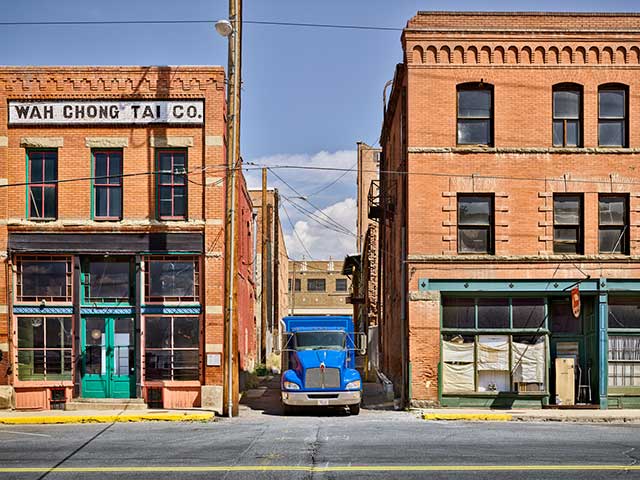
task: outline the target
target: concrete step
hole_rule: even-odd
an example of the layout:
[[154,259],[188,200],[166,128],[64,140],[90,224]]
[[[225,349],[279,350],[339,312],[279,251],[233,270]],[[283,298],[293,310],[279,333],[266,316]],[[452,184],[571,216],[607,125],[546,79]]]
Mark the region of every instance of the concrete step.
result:
[[71,411],[90,410],[144,410],[149,408],[143,399],[127,399],[109,398],[105,399],[85,398],[77,398],[65,403],[65,410]]

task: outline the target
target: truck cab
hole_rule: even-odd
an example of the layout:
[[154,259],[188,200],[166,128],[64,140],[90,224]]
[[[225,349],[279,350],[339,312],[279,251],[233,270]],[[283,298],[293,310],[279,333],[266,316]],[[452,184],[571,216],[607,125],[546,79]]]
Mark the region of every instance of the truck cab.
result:
[[356,352],[364,353],[363,349],[366,344],[362,334],[355,334],[352,317],[348,316],[333,317],[327,316],[303,316],[299,317],[285,317],[281,322],[282,367],[281,388],[282,402],[286,414],[297,407],[310,406],[346,406],[354,416],[359,413],[362,396],[362,383],[360,374],[355,367],[356,363],[355,358]]

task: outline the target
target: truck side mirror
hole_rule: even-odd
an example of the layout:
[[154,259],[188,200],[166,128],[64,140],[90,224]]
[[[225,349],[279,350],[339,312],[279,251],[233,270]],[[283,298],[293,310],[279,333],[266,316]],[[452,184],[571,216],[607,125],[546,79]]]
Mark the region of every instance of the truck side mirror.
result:
[[367,350],[367,335],[364,333],[357,333],[357,344],[356,346],[358,350],[361,355],[365,355]]

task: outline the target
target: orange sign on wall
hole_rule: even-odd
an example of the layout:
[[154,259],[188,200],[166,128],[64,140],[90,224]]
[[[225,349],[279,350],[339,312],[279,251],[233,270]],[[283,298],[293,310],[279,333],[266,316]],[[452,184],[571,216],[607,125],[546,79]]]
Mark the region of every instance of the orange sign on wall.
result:
[[580,296],[579,287],[577,286],[571,290],[571,302],[573,314],[575,318],[579,318],[580,314],[581,305],[580,300]]

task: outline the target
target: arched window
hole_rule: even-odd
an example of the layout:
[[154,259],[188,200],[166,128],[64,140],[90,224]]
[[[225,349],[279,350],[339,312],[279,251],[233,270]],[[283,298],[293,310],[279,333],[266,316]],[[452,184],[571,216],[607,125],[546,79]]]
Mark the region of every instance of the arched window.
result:
[[583,108],[582,103],[583,89],[581,85],[569,83],[555,85],[553,88],[553,147],[580,147],[583,145],[582,140],[582,126]]
[[457,144],[462,145],[482,145],[493,146],[493,86],[481,82],[479,83],[469,83],[458,85],[457,90]]
[[605,147],[628,147],[628,86],[620,84],[607,84],[600,86],[598,94],[598,145]]

